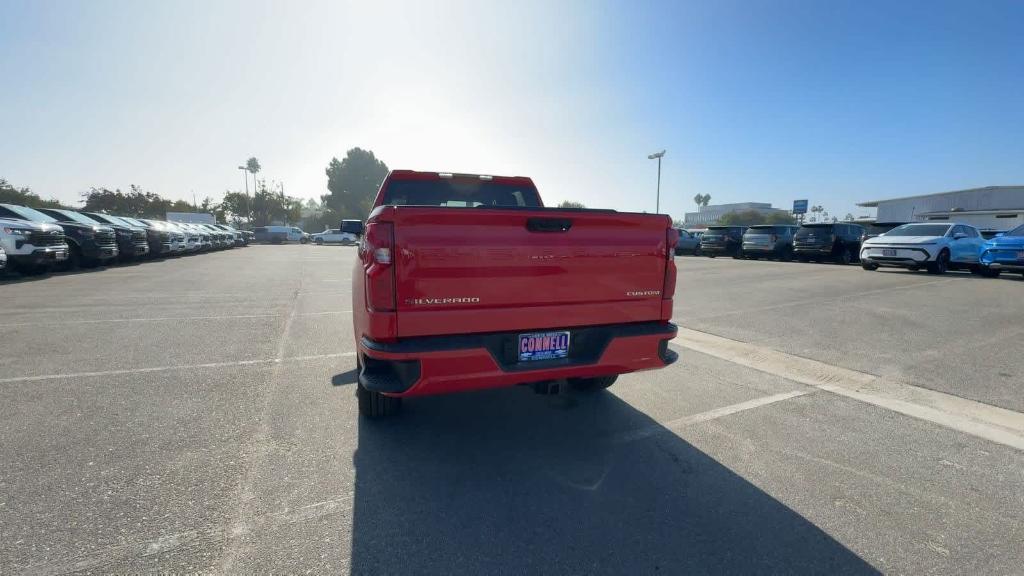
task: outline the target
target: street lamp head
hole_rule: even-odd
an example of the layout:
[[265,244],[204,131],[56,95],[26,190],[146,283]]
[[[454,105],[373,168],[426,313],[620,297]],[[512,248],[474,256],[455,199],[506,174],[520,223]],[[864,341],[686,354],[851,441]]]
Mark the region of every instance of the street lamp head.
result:
[[665,155],[666,151],[662,150],[660,152],[648,155],[648,159],[657,159],[661,158]]

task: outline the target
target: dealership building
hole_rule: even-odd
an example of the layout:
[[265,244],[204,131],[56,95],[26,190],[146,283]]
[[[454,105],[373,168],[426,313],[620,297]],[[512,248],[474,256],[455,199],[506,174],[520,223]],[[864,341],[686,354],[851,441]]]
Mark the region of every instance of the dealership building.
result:
[[1024,186],[992,186],[986,187],[858,203],[862,207],[877,208],[876,221],[881,222],[953,221],[971,225],[981,229],[1008,230],[1024,223]]
[[698,207],[698,212],[685,213],[684,220],[685,225],[690,226],[696,226],[714,224],[723,216],[730,213],[754,211],[766,215],[778,213],[789,215],[789,211],[771,207],[773,206],[769,203],[746,202],[739,203],[712,205]]

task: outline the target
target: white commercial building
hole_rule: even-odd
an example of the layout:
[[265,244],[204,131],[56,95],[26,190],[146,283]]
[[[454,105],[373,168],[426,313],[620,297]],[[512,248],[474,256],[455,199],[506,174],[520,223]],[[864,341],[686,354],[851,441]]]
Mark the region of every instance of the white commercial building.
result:
[[791,213],[788,211],[772,207],[770,203],[749,202],[739,203],[714,205],[702,206],[698,208],[698,212],[685,213],[684,222],[687,226],[712,224],[716,222],[723,216],[730,213],[754,211],[765,215],[779,213],[787,215]]
[[858,206],[877,208],[876,221],[881,222],[953,221],[971,225],[982,229],[1005,230],[1024,224],[1024,186],[992,186],[986,187],[859,203]]

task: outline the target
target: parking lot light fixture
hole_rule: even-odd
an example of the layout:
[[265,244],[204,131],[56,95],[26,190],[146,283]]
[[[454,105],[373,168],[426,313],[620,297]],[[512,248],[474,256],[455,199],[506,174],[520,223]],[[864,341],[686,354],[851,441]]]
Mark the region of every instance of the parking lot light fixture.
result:
[[661,164],[661,160],[667,151],[663,150],[662,151],[648,155],[648,159],[652,160],[656,159],[658,160],[657,179],[656,204],[656,213],[660,213],[660,184]]

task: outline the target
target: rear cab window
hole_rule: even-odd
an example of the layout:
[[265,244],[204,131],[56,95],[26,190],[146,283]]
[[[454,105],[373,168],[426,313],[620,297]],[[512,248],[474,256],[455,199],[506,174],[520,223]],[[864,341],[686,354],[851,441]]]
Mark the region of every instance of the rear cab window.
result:
[[395,206],[429,206],[470,208],[477,207],[523,207],[536,208],[542,206],[536,187],[526,181],[492,180],[484,180],[477,177],[463,177],[455,176],[450,178],[426,179],[408,179],[398,178],[387,181],[380,204]]

